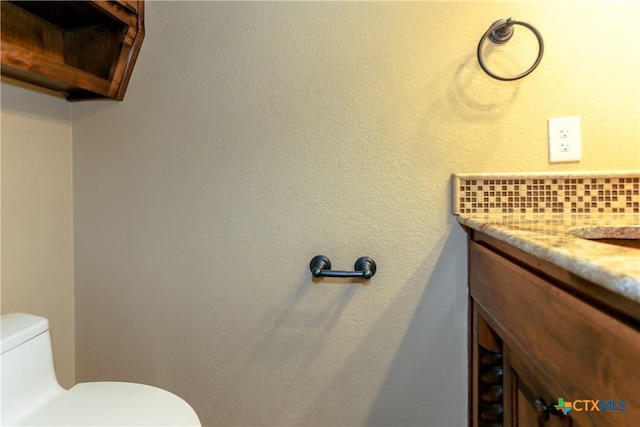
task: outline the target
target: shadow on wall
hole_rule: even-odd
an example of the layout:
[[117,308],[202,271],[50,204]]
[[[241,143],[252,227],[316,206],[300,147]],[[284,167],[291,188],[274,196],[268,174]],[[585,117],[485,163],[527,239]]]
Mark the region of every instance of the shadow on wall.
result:
[[[449,114],[461,117],[470,122],[478,122],[482,123],[488,120],[495,120],[505,115],[516,103],[519,91],[519,82],[515,81],[507,82],[495,80],[480,70],[476,54],[469,54],[462,60],[456,70],[454,83],[447,92],[447,104],[450,108]],[[436,113],[433,107],[429,113]]]
[[[442,248],[424,292],[371,411],[367,422],[369,426],[409,425],[434,426],[461,426],[467,423],[466,402],[460,402],[459,398],[467,388],[467,355],[466,351],[467,335],[466,241],[463,229],[454,223],[438,248]],[[411,278],[418,283],[426,278],[420,276]],[[452,372],[452,358],[458,368]],[[400,401],[396,396],[405,396]],[[419,269],[418,275],[425,270]]]
[[[451,218],[449,227],[405,283],[418,288],[402,290],[389,303],[374,323],[361,313],[353,321],[360,320],[369,332],[364,336],[354,333],[358,343],[344,351],[345,359],[336,370],[326,364],[322,356],[334,338],[333,334],[345,315],[354,316],[348,309],[363,289],[360,285],[310,286],[307,271],[303,281],[262,316],[257,328],[251,328],[238,336],[216,365],[228,367],[213,374],[221,376],[218,383],[234,385],[211,397],[217,401],[216,414],[204,414],[212,408],[201,408],[203,419],[224,419],[227,425],[246,424],[247,412],[262,413],[272,426],[291,424],[289,410],[301,409],[301,413],[296,418],[296,425],[342,425],[353,423],[370,426],[460,426],[466,423],[466,403],[458,404],[466,395],[467,380],[466,325],[467,290],[466,285],[466,241],[463,229]],[[394,341],[394,356],[386,362],[388,351],[380,337],[396,338],[399,323],[407,309],[410,294],[420,299],[416,303],[402,337]],[[247,399],[247,390],[273,393],[258,399]],[[319,371],[328,373],[319,384]],[[277,389],[270,389],[274,380],[280,385]],[[344,408],[349,401],[353,408]],[[382,363],[387,369],[378,369]]]
[[[228,378],[220,382],[233,385],[223,391],[228,402],[242,401],[251,408],[231,404],[223,408],[216,408],[218,413],[209,417],[219,417],[230,425],[241,425],[246,422],[246,412],[257,411],[253,405],[271,405],[267,411],[270,425],[284,425],[281,420],[292,405],[287,399],[273,400],[269,397],[256,400],[246,398],[246,389],[270,389],[264,383],[275,381],[282,385],[274,393],[278,395],[284,390],[290,390],[305,386],[299,379],[307,374],[327,346],[328,341],[347,308],[355,296],[362,288],[360,282],[334,279],[335,287],[327,288],[327,283],[333,279],[324,279],[323,285],[310,285],[308,269],[302,281],[289,293],[284,295],[280,303],[267,310],[254,327],[237,338],[225,354],[218,366],[234,367],[224,375]],[[268,374],[263,374],[257,366],[269,366]],[[212,408],[204,408],[203,413]]]
[[[294,358],[294,354],[302,357],[306,364],[298,366],[298,371],[290,373],[292,378],[296,378],[312,364],[325,347],[328,338],[356,293],[360,288],[354,280],[350,285],[343,282],[341,291],[332,296],[328,302],[321,304],[318,312],[302,314],[295,309],[300,307],[304,298],[312,287],[309,284],[309,280],[301,282],[289,304],[282,310],[278,307],[270,311],[258,324],[267,325],[247,362],[251,365],[257,363],[265,357],[265,351],[270,354],[268,356],[285,362]],[[271,344],[275,343],[289,343],[293,346],[276,347]]]
[[[466,320],[467,298],[466,277],[466,241],[462,229],[456,224],[452,224],[447,234],[442,237],[434,250],[442,249],[430,277],[426,277],[430,268],[429,259],[436,258],[429,253],[408,283],[425,283],[424,291],[413,316],[370,411],[366,426],[461,426],[467,423],[466,402],[460,403],[460,396],[466,396],[467,344]],[[342,368],[344,373],[361,369],[361,355],[368,354],[374,357],[378,348],[365,348],[378,341],[374,339],[363,339],[360,346]],[[338,410],[347,400],[347,396],[343,396],[333,387],[322,392],[315,404],[322,407],[321,412],[330,411],[333,405]],[[388,307],[371,331],[379,331],[397,315],[398,311],[406,308],[406,301],[397,297]],[[308,410],[309,414],[319,413],[318,408],[313,407]],[[311,414],[304,425],[314,425]],[[452,372],[452,358],[458,367]]]

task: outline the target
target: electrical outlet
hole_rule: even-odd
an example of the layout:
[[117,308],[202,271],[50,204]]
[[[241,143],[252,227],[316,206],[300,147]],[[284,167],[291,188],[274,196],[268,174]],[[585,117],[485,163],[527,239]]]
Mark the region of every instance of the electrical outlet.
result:
[[577,162],[581,160],[581,131],[580,116],[573,117],[551,118],[548,119],[549,163],[566,162]]

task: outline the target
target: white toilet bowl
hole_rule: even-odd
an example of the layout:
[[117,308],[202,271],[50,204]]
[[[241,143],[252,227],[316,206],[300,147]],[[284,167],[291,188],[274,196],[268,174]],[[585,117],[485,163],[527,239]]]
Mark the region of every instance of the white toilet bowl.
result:
[[20,313],[1,315],[0,324],[2,333],[0,339],[2,387],[1,391],[0,422],[2,426],[22,425],[53,426],[200,426],[200,422],[195,412],[183,399],[163,389],[141,384],[122,382],[99,382],[79,383],[67,391],[58,384],[54,371],[48,322],[46,318]]

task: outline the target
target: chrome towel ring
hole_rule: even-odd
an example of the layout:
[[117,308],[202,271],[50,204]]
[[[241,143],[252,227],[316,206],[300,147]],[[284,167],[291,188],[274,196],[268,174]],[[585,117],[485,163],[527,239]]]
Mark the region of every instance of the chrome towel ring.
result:
[[[498,80],[507,81],[511,81],[520,79],[528,75],[538,66],[542,59],[544,51],[544,45],[542,37],[539,31],[531,25],[525,22],[517,21],[510,18],[495,21],[484,34],[479,42],[477,50],[477,55],[479,63],[483,70],[491,77]],[[531,67],[525,71],[514,76],[501,76],[494,73],[488,69],[482,57],[482,48],[486,39],[489,38],[490,41],[496,44],[503,44],[510,40],[514,31],[513,25],[519,25],[528,28],[536,36],[539,46],[539,50],[537,58]]]

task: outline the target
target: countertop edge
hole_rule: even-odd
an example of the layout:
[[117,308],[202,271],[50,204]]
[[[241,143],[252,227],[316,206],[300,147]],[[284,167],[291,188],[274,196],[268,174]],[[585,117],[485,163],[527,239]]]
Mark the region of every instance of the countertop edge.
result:
[[[572,253],[561,245],[551,246],[542,243],[544,239],[542,234],[534,231],[519,230],[515,232],[507,226],[503,226],[498,223],[490,223],[474,217],[458,215],[458,222],[477,231],[482,232],[496,239],[568,271],[578,276],[603,287],[640,305],[640,276],[635,276],[618,271],[613,271],[598,260],[582,257],[578,254]],[[620,248],[619,251],[627,257],[637,257],[640,266],[640,253],[635,249]],[[562,236],[567,239],[574,240],[579,238],[568,236]],[[588,242],[582,242],[585,244],[600,245],[600,243]],[[540,238],[536,238],[536,234],[541,234]]]

